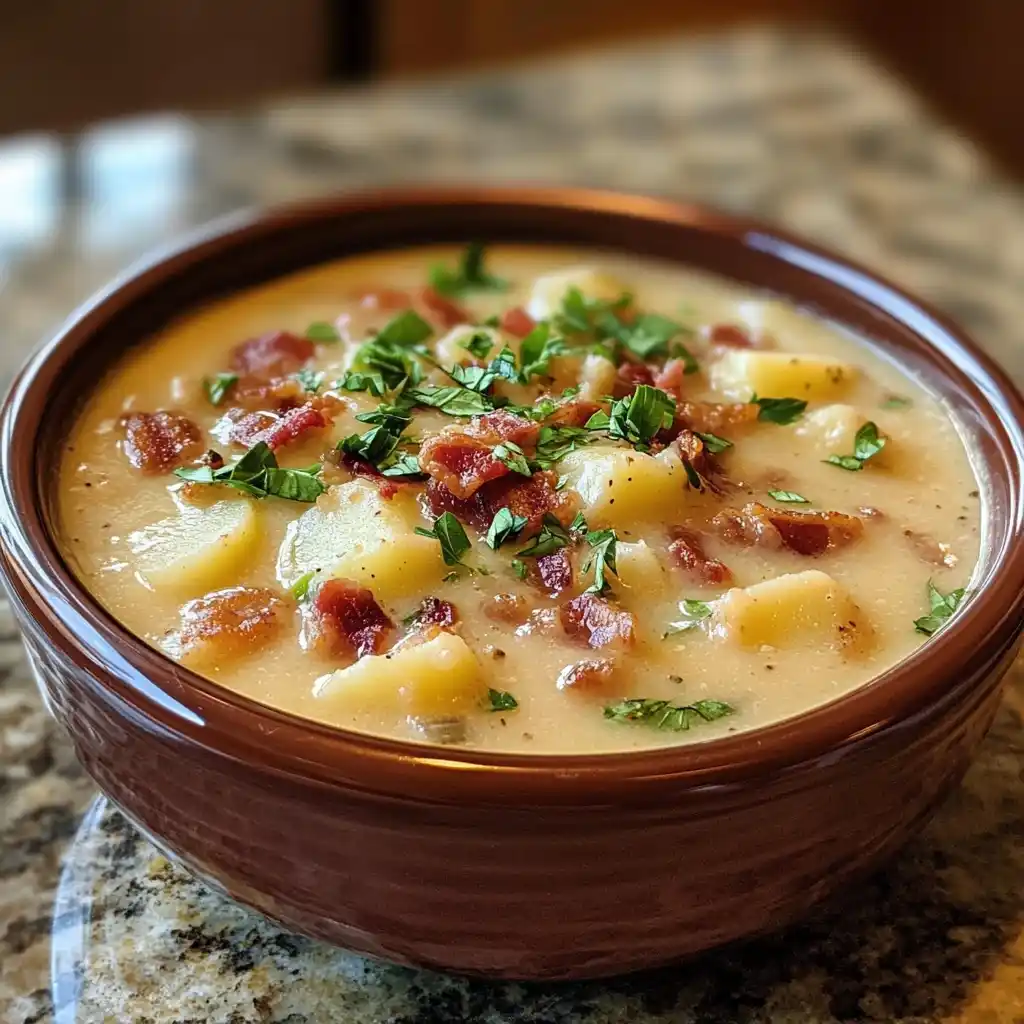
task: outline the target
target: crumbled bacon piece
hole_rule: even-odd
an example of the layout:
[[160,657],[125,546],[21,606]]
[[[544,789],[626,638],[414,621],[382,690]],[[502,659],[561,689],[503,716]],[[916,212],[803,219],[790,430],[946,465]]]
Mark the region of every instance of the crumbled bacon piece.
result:
[[575,501],[569,492],[555,490],[558,478],[552,471],[536,472],[529,478],[514,474],[486,483],[467,499],[456,498],[449,489],[435,479],[428,480],[426,500],[435,518],[448,510],[462,521],[481,531],[487,530],[495,513],[503,507],[508,507],[512,513],[527,519],[524,535],[538,531],[546,513],[554,514],[564,525],[570,522],[575,512]]
[[606,693],[614,675],[614,663],[609,659],[586,659],[565,666],[559,674],[556,684],[558,689],[581,693]]
[[566,549],[562,548],[549,554],[540,556],[528,563],[528,579],[553,596],[571,588],[573,581],[573,569],[572,562]]
[[125,431],[124,450],[131,464],[145,473],[152,474],[168,472],[197,454],[202,450],[202,435],[198,426],[185,416],[173,412],[159,411],[155,413],[136,412],[125,415],[122,422]]
[[249,653],[271,640],[281,628],[284,609],[284,603],[274,591],[267,588],[238,586],[208,594],[185,604],[180,611],[182,623],[179,638],[186,655],[199,653],[205,656],[234,657]]
[[428,287],[413,291],[390,289],[383,289],[363,294],[360,299],[360,305],[367,309],[396,310],[412,309],[422,317],[441,327],[448,328],[461,324],[470,322],[470,316],[461,306]]
[[684,527],[672,528],[671,535],[672,539],[667,549],[677,565],[688,573],[698,582],[712,586],[720,586],[730,584],[733,579],[732,571],[722,562],[707,555],[704,549],[702,539],[695,531]]
[[524,338],[537,324],[523,307],[513,307],[505,311],[502,316],[499,325],[502,330],[518,338]]
[[246,413],[237,418],[241,410],[231,410],[227,415],[227,436],[230,441],[249,447],[263,441],[273,450],[283,447],[311,430],[324,428],[329,425],[329,420],[315,404],[308,403],[278,415],[266,412]]
[[713,458],[703,442],[692,430],[684,429],[673,442],[682,460],[688,463],[703,477],[709,477],[714,470]]
[[616,369],[616,377],[613,387],[613,394],[617,399],[632,395],[640,385],[652,385],[654,381],[654,376],[651,370],[645,363],[624,362]]
[[598,403],[584,399],[573,399],[558,407],[546,420],[546,425],[553,426],[583,427],[592,416],[602,408]]
[[930,535],[910,529],[903,529],[903,535],[914,552],[924,561],[933,565],[951,568],[957,564],[958,558],[950,549],[949,545],[938,542]]
[[675,358],[667,361],[662,369],[655,375],[653,383],[657,387],[673,395],[678,398],[681,392],[685,374],[686,363],[683,359]]
[[524,596],[507,593],[502,593],[493,596],[482,605],[485,616],[493,621],[517,625],[521,625],[528,620],[530,612],[530,604]]
[[346,470],[354,476],[363,478],[372,482],[377,489],[380,496],[386,500],[390,500],[400,491],[403,486],[410,486],[419,481],[410,480],[405,478],[393,478],[384,476],[378,468],[368,461],[348,453],[336,455],[338,465]]
[[828,550],[846,546],[859,538],[863,532],[863,521],[857,517],[830,511],[801,512],[769,508],[755,501],[744,506],[742,510],[726,509],[716,515],[712,523],[726,542],[745,546],[784,547],[801,555],[817,556]]
[[711,344],[734,348],[750,348],[755,347],[754,341],[746,329],[737,325],[725,323],[719,323],[709,326],[706,330],[706,337]]
[[492,454],[494,447],[503,442],[513,442],[526,450],[534,447],[540,429],[539,424],[500,410],[495,412],[476,417],[466,426],[450,426],[425,441],[421,448],[419,458],[423,471],[458,499],[469,499],[484,485],[509,474],[512,470]]
[[585,593],[561,605],[559,610],[562,627],[571,638],[595,648],[616,644],[632,646],[634,639],[634,620],[629,612],[616,608],[605,599],[595,594]]
[[727,434],[730,430],[755,423],[759,414],[759,407],[753,403],[724,404],[700,402],[682,402],[677,405],[674,427],[678,429],[690,429],[704,433]]
[[424,599],[413,616],[413,622],[418,626],[432,626],[441,629],[452,627],[458,620],[458,614],[455,606],[446,600],[431,596]]
[[278,378],[283,378],[301,368],[314,354],[315,346],[312,341],[286,331],[276,331],[245,341],[232,350],[230,368],[242,376],[257,382],[267,383]]
[[328,579],[320,585],[311,604],[315,641],[318,646],[325,646],[335,655],[360,658],[365,655],[381,653],[394,626],[378,604],[371,591],[351,581],[342,579]]

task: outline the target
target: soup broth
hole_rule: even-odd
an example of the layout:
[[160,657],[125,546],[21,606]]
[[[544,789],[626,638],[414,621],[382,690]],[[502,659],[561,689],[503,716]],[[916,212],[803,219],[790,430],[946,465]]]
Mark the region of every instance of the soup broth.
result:
[[782,301],[668,264],[628,256],[540,247],[412,249],[339,261],[256,288],[190,313],[127,355],[97,386],[70,432],[60,475],[59,505],[66,556],[91,594],[126,628],[210,680],[271,706],[344,728],[436,743],[521,752],[606,752],[705,740],[770,724],[838,698],[912,654],[957,609],[978,557],[981,506],[966,448],[942,402],[870,344]]

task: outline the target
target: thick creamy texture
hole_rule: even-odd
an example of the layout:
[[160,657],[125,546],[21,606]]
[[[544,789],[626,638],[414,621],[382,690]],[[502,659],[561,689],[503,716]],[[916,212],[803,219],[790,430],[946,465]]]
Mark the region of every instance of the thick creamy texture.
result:
[[[209,433],[235,403],[210,404],[202,380],[228,368],[232,350],[246,339],[280,329],[297,333],[348,313],[352,342],[319,343],[309,367],[324,371],[331,423],[276,450],[281,466],[309,467],[342,438],[371,428],[353,418],[381,401],[367,392],[332,391],[358,344],[397,313],[360,307],[363,293],[424,287],[430,265],[458,263],[460,251],[446,248],[377,255],[319,267],[192,312],[132,353],[100,383],[71,432],[58,485],[66,555],[85,585],[124,626],[216,682],[278,708],[347,728],[407,738],[425,738],[415,721],[452,720],[430,735],[473,747],[528,752],[600,752],[699,741],[768,724],[824,704],[863,684],[928,642],[913,622],[928,613],[928,580],[944,594],[967,585],[977,559],[982,508],[964,444],[939,401],[871,346],[783,303],[674,266],[624,256],[544,248],[496,247],[487,252],[487,269],[511,283],[507,292],[470,292],[456,299],[477,321],[519,305],[546,316],[570,284],[605,299],[627,290],[640,313],[660,312],[688,328],[680,335],[701,369],[681,378],[681,401],[748,402],[754,382],[761,397],[807,399],[806,411],[786,426],[762,420],[712,431],[734,443],[714,459],[720,493],[693,488],[674,445],[655,458],[602,434],[553,469],[567,479],[559,494],[584,512],[590,530],[615,529],[618,577],[609,572],[608,606],[631,614],[635,643],[593,647],[561,628],[558,609],[595,582],[586,541],[572,542],[573,587],[553,598],[511,564],[529,541],[528,531],[493,552],[471,525],[465,564],[488,574],[443,565],[438,542],[411,532],[432,522],[421,510],[422,482],[381,498],[374,482],[331,465],[321,478],[331,486],[315,506],[274,497],[251,499],[226,486],[183,485],[171,472],[143,473],[128,463],[123,415],[175,409],[201,428],[203,445],[233,461],[246,449]],[[323,577],[334,573],[368,586],[395,627],[384,642],[392,657],[368,663],[311,641],[311,604]],[[813,555],[776,543],[750,543],[710,520],[724,508],[740,509],[750,501],[793,512],[832,511],[859,517],[858,536]],[[190,646],[180,636],[182,606],[213,591],[239,586],[270,588],[278,595],[273,629]],[[604,709],[629,698],[728,703],[733,713],[682,731],[604,717]],[[528,387],[496,385],[517,404],[583,381],[598,400],[612,387],[607,364],[562,356]],[[672,529],[684,526],[731,571],[731,582],[710,584],[669,550]],[[457,627],[426,632],[401,624],[426,597],[443,598],[458,611]],[[856,429],[870,420],[888,441],[855,472],[823,462],[830,454],[851,456]],[[469,421],[420,408],[406,433],[419,439]],[[518,595],[534,614],[524,625],[493,619],[494,595]],[[598,658],[608,663],[585,687],[557,685],[567,665]],[[441,330],[428,341],[444,366],[473,359]],[[711,615],[686,631],[674,632],[685,599],[710,603]],[[710,325],[741,326],[754,348],[711,344]],[[490,711],[489,687],[515,697],[516,709]],[[311,568],[321,569],[301,602],[288,589]],[[606,277],[574,274],[535,288],[537,278],[584,266]],[[391,547],[385,559],[363,557],[378,541],[383,521]],[[796,492],[810,503],[787,503],[770,498],[768,490]],[[746,589],[784,575],[809,573],[751,592]],[[796,366],[795,355],[823,361],[824,367]],[[518,339],[507,333],[483,362],[507,342],[518,352]],[[427,381],[452,383],[437,369]],[[170,562],[159,553],[179,544]]]

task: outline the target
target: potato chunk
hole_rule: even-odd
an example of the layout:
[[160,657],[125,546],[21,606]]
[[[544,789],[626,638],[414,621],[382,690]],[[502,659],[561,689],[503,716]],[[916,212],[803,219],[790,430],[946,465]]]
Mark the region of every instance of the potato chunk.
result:
[[561,309],[563,298],[569,289],[576,287],[585,298],[612,301],[619,299],[627,290],[623,284],[608,274],[584,266],[568,268],[539,278],[534,282],[527,310],[535,320],[548,319]]
[[589,525],[629,528],[638,521],[666,518],[685,503],[688,487],[686,474],[678,455],[670,448],[654,456],[629,449],[593,446],[569,454],[561,464],[562,472],[568,476],[568,487],[580,496]]
[[307,511],[289,526],[278,555],[277,574],[282,584],[288,588],[308,572],[319,571],[327,577],[343,577],[370,589],[381,603],[390,603],[409,595],[427,592],[437,584],[448,570],[444,564],[438,542],[414,533],[415,525],[423,525],[414,498],[402,492],[387,501],[370,482],[360,479],[332,487]]
[[619,542],[616,546],[616,565],[618,578],[623,585],[621,598],[627,602],[631,599],[645,599],[651,594],[662,590],[670,578],[667,567],[652,548],[643,540],[636,542]]
[[200,594],[237,581],[238,574],[255,556],[260,537],[258,514],[252,502],[244,499],[227,499],[203,508],[182,504],[179,513],[133,533],[128,538],[138,574],[151,589],[171,592],[183,596]]
[[322,677],[314,684],[314,696],[341,714],[365,712],[422,718],[461,714],[482,703],[487,694],[478,660],[462,638],[450,632],[441,632],[423,644],[399,649],[389,654],[365,656],[348,667]]
[[732,400],[749,400],[753,392],[762,397],[792,397],[817,400],[840,398],[857,376],[859,370],[853,365],[833,362],[813,356],[774,351],[732,350],[725,353],[712,364],[709,374],[713,387]]
[[868,641],[872,631],[862,612],[843,587],[827,574],[818,570],[808,570],[803,572],[783,575],[743,589],[735,588],[713,603],[712,635],[740,647],[755,648],[766,646],[788,648],[811,645],[823,645],[839,650],[862,649]]
[[594,354],[588,354],[583,360],[579,377],[580,388],[579,397],[591,401],[599,401],[606,395],[611,394],[616,382],[616,366],[612,361],[600,355]]

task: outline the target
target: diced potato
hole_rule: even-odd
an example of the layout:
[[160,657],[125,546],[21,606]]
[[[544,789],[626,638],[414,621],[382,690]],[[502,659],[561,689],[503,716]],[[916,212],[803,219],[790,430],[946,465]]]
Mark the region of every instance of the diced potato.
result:
[[826,400],[840,397],[857,377],[859,371],[855,366],[825,360],[817,357],[776,351],[732,350],[725,353],[710,366],[710,377],[713,387],[730,399],[738,401],[749,400],[753,392],[760,397],[792,397],[817,400]]
[[616,546],[616,560],[617,576],[622,585],[622,595],[627,601],[631,598],[647,598],[653,593],[660,591],[669,580],[669,574],[664,563],[644,540],[636,542],[618,542]]
[[444,564],[438,541],[414,533],[415,525],[423,525],[414,497],[401,493],[388,500],[383,499],[372,484],[364,480],[355,480],[330,488],[311,508],[290,524],[279,552],[277,570],[279,579],[286,588],[310,571],[321,571],[325,576],[350,579],[372,590],[379,602],[391,603],[411,593],[429,593],[449,570]]
[[154,590],[162,590],[183,596],[196,596],[234,582],[243,568],[255,558],[260,538],[259,517],[252,501],[240,498],[219,501],[207,507],[198,507],[180,503],[179,513],[131,534],[128,539],[139,577]]
[[827,574],[818,570],[807,570],[799,573],[787,574],[744,588],[735,588],[713,603],[712,635],[738,646],[752,648],[767,646],[784,648],[805,645],[824,645],[840,650],[861,650],[871,638],[872,630],[863,613],[843,587]]
[[531,316],[536,320],[548,319],[561,309],[563,298],[569,289],[575,287],[587,298],[613,301],[621,297],[627,290],[623,284],[608,274],[584,266],[569,268],[538,278],[534,283],[527,308]]
[[581,366],[579,381],[581,387],[579,397],[591,401],[599,401],[606,395],[611,394],[616,381],[616,369],[615,364],[605,357],[593,353],[586,356]]
[[440,632],[433,638],[417,646],[406,647],[390,654],[364,657],[350,666],[322,677],[314,684],[314,697],[329,704],[340,713],[374,712],[426,718],[463,713],[482,703],[487,694],[478,660],[462,638],[452,633]]
[[435,348],[437,359],[444,367],[449,368],[457,364],[467,364],[475,358],[464,346],[472,337],[479,334],[486,335],[491,341],[493,347],[488,357],[497,356],[502,344],[498,331],[489,328],[471,325],[460,325],[453,328],[438,341]]
[[591,526],[629,528],[637,521],[664,519],[685,503],[689,493],[686,474],[678,455],[670,448],[655,456],[637,452],[633,449],[593,446],[568,454],[559,467],[568,478],[568,487],[580,496],[587,519]]

